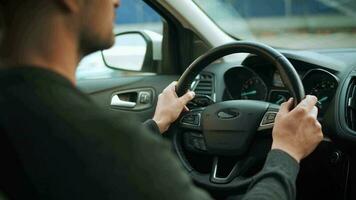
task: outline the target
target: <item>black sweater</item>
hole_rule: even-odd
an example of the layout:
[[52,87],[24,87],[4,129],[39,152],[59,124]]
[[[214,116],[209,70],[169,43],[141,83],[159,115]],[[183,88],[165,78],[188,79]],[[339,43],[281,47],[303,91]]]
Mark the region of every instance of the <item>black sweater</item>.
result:
[[[118,120],[109,113],[97,106],[89,97],[78,90],[65,78],[55,73],[37,68],[24,67],[5,70],[0,71],[0,154],[1,158],[0,183],[0,189],[11,199],[111,199],[207,199],[211,198],[206,192],[194,186],[188,176],[170,150],[170,144],[154,134],[135,120],[124,118]],[[249,192],[244,198],[249,199],[295,199],[295,181],[299,167],[297,162],[287,154],[281,151],[274,150],[269,153],[264,169],[252,181]],[[152,121],[145,125],[154,131],[158,129]]]

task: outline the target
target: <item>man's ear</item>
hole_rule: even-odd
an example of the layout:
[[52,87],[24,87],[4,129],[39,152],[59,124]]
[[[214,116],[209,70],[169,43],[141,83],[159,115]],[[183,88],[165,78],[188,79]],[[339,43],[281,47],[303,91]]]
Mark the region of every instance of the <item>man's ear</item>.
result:
[[57,3],[64,9],[69,12],[74,13],[79,11],[80,9],[81,3],[82,5],[82,0],[56,0]]

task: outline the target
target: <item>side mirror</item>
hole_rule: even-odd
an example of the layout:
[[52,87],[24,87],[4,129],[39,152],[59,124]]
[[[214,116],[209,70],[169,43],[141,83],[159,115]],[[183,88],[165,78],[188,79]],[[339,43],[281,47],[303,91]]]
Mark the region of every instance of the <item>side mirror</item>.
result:
[[157,67],[159,66],[162,59],[162,35],[151,31],[132,31],[120,33],[115,36],[115,44],[109,49],[102,51],[102,55],[105,65],[110,68],[123,70],[128,71],[155,72],[157,71]]

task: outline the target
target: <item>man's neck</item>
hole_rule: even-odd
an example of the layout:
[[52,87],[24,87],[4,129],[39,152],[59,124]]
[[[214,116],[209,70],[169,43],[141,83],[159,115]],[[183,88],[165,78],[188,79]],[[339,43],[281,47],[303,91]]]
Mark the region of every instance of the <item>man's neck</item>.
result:
[[78,43],[76,40],[76,36],[67,31],[62,27],[54,24],[47,24],[46,29],[42,29],[30,28],[26,25],[22,26],[19,25],[12,29],[11,29],[4,35],[3,42],[0,48],[0,57],[1,65],[8,67],[17,66],[22,65],[20,66],[38,67],[53,71],[65,77],[75,84],[75,71],[80,58],[80,54],[78,50]]

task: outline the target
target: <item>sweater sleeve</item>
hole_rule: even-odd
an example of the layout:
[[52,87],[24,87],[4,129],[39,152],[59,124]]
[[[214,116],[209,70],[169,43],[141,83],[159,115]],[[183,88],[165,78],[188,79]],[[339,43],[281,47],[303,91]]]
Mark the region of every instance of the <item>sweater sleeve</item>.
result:
[[150,119],[148,120],[146,120],[143,124],[144,127],[149,130],[153,133],[157,135],[161,135],[159,128],[157,124],[154,120]]
[[271,150],[268,155],[265,165],[261,172],[254,177],[249,187],[249,190],[243,199],[245,200],[256,199],[263,200],[261,199],[288,200],[292,200],[296,198],[296,181],[297,175],[299,171],[299,166],[298,162],[285,152],[280,150]]

